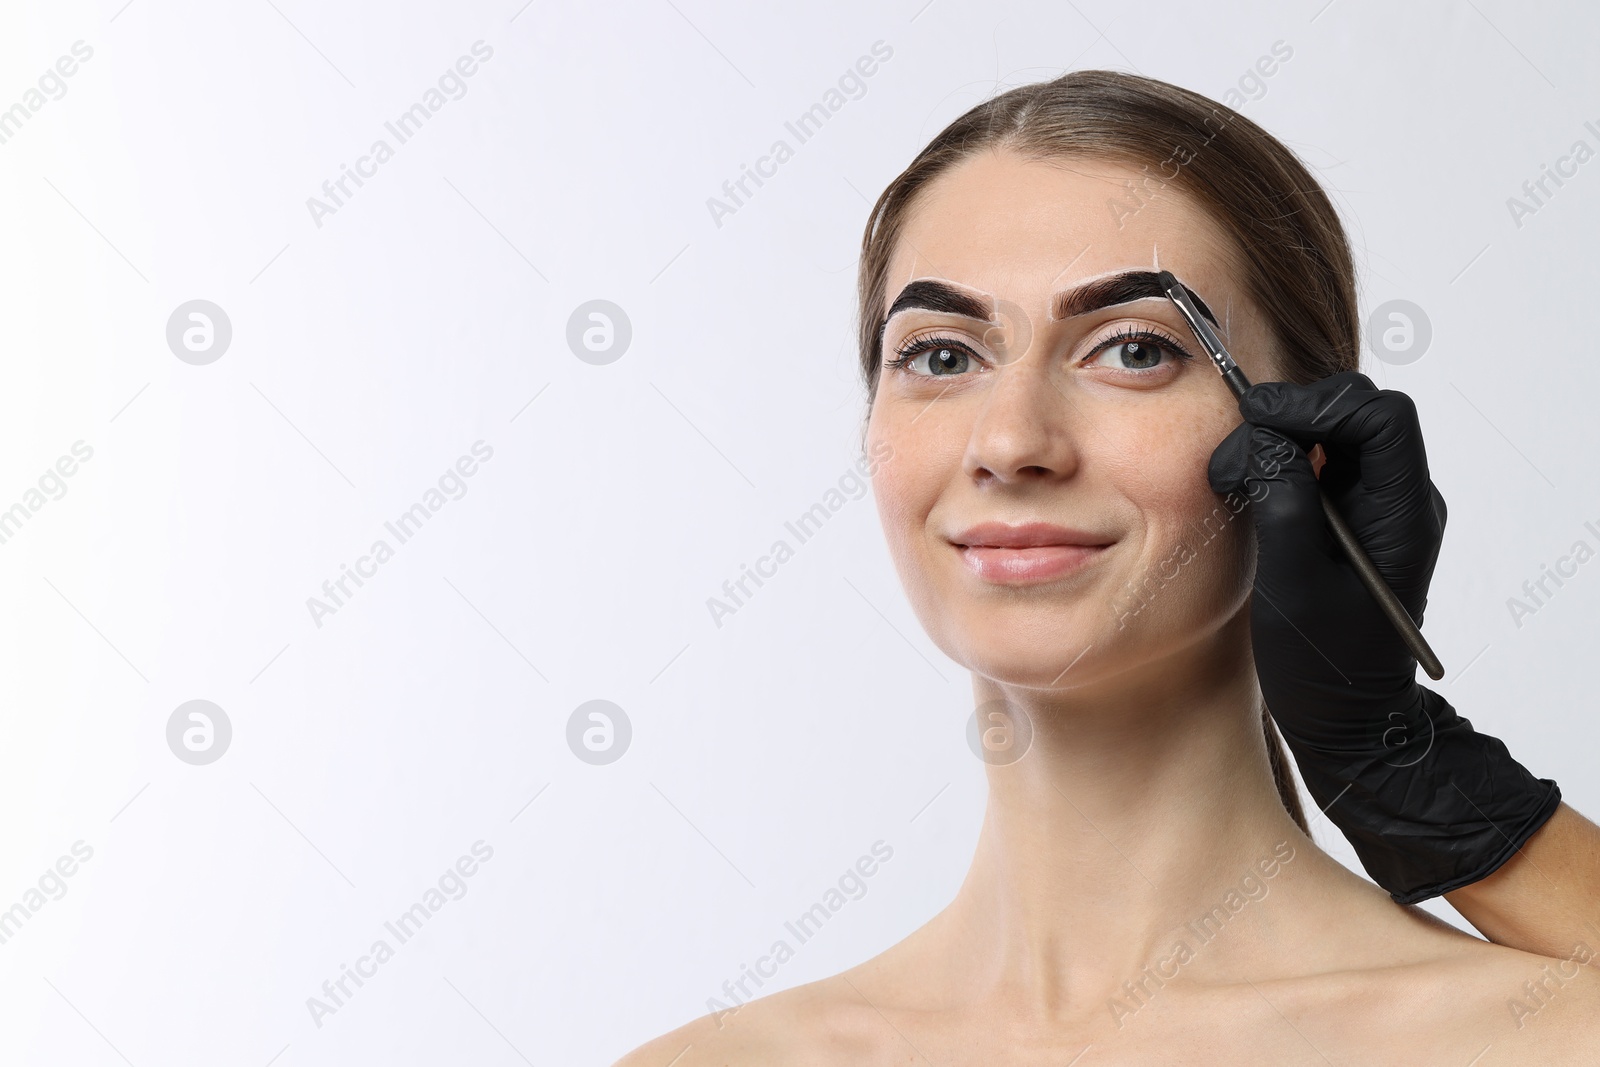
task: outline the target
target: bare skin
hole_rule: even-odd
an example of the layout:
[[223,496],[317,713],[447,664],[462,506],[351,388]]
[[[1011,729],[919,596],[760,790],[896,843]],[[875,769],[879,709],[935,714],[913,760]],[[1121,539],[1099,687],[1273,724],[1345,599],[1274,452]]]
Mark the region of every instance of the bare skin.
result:
[[[931,183],[896,251],[888,297],[914,278],[937,278],[1002,301],[1004,331],[945,312],[905,310],[887,324],[885,355],[935,333],[972,352],[943,375],[928,357],[884,371],[869,423],[869,445],[893,448],[874,478],[874,493],[897,570],[923,627],[945,653],[972,671],[975,705],[1004,700],[1016,728],[1032,725],[1032,743],[1020,759],[988,765],[989,802],[969,873],[951,903],[903,941],[846,972],[698,1019],[631,1052],[617,1067],[785,1064],[1053,1065],[1115,1063],[1412,1064],[1591,1063],[1600,1054],[1589,1031],[1600,1007],[1597,969],[1486,943],[1393,900],[1325,854],[1291,822],[1272,785],[1248,633],[1253,545],[1246,522],[1230,522],[1208,540],[1195,533],[1219,505],[1205,478],[1210,451],[1240,419],[1233,398],[1167,301],[1143,300],[1055,321],[1050,294],[1110,272],[1162,266],[1198,292],[1222,320],[1230,349],[1253,382],[1282,377],[1272,336],[1242,287],[1231,243],[1199,207],[1170,191],[1119,223],[1105,205],[1137,171],[1102,161],[1042,163],[984,152]],[[977,522],[1048,522],[1093,532],[1112,542],[1079,570],[1048,581],[1001,581],[976,575],[953,536]],[[1159,329],[1197,358],[1140,364],[1109,335],[1124,326]],[[1156,571],[1164,579],[1142,610],[1129,614],[1127,593]]]
[[1445,895],[1450,904],[1490,940],[1526,951],[1567,958],[1581,945],[1600,949],[1600,827],[1563,803],[1517,854],[1488,877]]

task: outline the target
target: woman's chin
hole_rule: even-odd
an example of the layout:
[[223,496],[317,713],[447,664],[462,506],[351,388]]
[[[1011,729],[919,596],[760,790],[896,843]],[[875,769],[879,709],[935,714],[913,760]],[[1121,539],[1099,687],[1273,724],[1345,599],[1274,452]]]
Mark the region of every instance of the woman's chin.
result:
[[977,675],[999,684],[1036,689],[1069,689],[1085,683],[1093,675],[1102,675],[1117,651],[1115,626],[1103,626],[1095,628],[1061,626],[1058,619],[1055,625],[1006,627],[980,631],[981,636],[965,635],[948,655]]

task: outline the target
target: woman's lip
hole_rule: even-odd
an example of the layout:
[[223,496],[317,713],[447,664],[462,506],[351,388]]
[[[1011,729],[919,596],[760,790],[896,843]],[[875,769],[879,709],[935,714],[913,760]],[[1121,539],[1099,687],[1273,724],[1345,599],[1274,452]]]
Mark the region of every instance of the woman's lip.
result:
[[1046,547],[1061,545],[1098,547],[1109,543],[1114,539],[1045,522],[1027,522],[1016,525],[992,521],[978,524],[950,537],[950,541],[959,547],[974,546],[1012,548]]
[[1081,570],[1100,556],[1110,545],[1095,546],[1058,544],[1015,548],[968,545],[955,545],[965,564],[979,579],[998,584],[1024,584],[1052,580]]

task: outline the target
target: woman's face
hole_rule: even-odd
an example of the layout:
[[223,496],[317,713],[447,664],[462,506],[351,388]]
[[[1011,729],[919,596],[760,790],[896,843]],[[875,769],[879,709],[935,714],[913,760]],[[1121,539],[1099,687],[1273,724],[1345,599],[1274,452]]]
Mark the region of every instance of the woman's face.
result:
[[1087,310],[1059,306],[1056,295],[1125,271],[1169,270],[1199,296],[1222,324],[1219,335],[1252,382],[1277,378],[1271,340],[1257,308],[1237,285],[1233,243],[1201,209],[1169,185],[1151,200],[1136,168],[1100,161],[1028,162],[1015,154],[982,152],[930,183],[911,214],[889,267],[885,326],[879,382],[867,434],[872,455],[888,455],[874,474],[875,498],[899,574],[925,630],[950,657],[985,677],[1018,686],[1067,688],[1086,684],[1173,653],[1212,632],[1239,611],[1249,593],[1253,546],[1247,513],[1237,513],[1208,487],[1207,464],[1214,448],[1240,420],[1235,399],[1170,300],[1114,294],[1119,303]]

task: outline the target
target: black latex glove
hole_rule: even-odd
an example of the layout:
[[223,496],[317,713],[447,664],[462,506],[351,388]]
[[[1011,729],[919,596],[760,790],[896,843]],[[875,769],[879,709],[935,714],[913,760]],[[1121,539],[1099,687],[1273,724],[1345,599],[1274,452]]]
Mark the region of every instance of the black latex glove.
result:
[[1420,627],[1446,520],[1446,505],[1430,478],[1415,405],[1406,393],[1378,388],[1363,373],[1343,372],[1305,386],[1282,382],[1255,383],[1238,401],[1243,422],[1215,449],[1208,471],[1214,491],[1248,496],[1259,548],[1251,612],[1254,655],[1262,693],[1314,799],[1350,841],[1368,874],[1400,903],[1412,903],[1470,884],[1497,870],[1554,812],[1561,798],[1555,781],[1533,778],[1495,737],[1476,732],[1441,695],[1416,682],[1417,663],[1328,530],[1308,449],[1320,441],[1326,458],[1319,480],[1381,574]]

